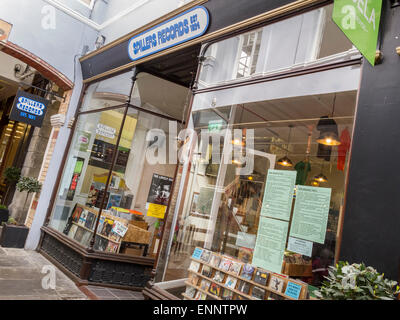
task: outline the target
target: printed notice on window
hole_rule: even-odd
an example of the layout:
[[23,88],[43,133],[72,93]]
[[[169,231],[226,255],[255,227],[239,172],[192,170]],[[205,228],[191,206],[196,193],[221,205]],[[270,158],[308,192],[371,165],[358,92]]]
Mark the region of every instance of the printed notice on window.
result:
[[296,198],[290,232],[290,236],[315,242],[323,244],[324,243],[329,212],[331,193],[331,188],[327,188],[304,186],[299,185],[297,188]]
[[281,273],[288,230],[289,222],[269,218],[260,216],[260,219],[258,231],[254,253],[252,263],[257,266],[277,273]]
[[264,195],[261,213],[262,216],[270,217],[289,221],[292,206],[293,196],[297,172],[295,171],[279,170],[269,169]]

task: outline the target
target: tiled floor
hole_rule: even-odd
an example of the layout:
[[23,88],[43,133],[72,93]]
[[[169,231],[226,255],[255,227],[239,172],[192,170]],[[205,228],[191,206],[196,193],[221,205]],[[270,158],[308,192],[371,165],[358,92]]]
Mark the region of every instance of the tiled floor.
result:
[[87,286],[81,287],[82,292],[89,296],[90,299],[95,300],[143,300],[144,298],[141,292],[134,291],[128,290],[124,290],[112,288],[89,285]]

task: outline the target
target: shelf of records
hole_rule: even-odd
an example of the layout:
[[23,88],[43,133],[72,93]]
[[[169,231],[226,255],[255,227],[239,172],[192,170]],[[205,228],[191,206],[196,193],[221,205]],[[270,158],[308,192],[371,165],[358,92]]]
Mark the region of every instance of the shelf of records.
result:
[[189,276],[185,283],[186,285],[186,290],[182,295],[185,300],[304,300],[308,299],[308,285],[298,280],[294,280],[285,275],[277,274],[238,260],[234,258],[196,247],[191,258],[191,263],[188,270]]
[[[94,250],[103,251],[113,253],[118,253],[121,245],[121,241],[128,229],[129,222],[128,220],[117,216],[113,214],[113,211],[108,210],[102,212],[99,222],[95,239]],[[88,246],[93,235],[96,221],[98,214],[97,210],[77,203],[64,231],[68,236],[84,246]]]

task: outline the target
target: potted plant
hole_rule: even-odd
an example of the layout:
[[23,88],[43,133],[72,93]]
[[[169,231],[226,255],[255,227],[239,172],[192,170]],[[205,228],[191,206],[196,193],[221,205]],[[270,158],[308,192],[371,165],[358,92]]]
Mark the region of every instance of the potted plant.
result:
[[9,218],[9,211],[7,206],[6,205],[7,197],[11,188],[15,185],[18,180],[20,179],[21,169],[14,167],[10,167],[5,169],[4,174],[6,186],[6,192],[3,199],[2,203],[0,206],[0,226],[3,222],[7,222]]
[[[42,187],[40,183],[36,178],[30,177],[20,177],[20,178],[16,186],[17,190],[20,192],[26,192],[26,196],[24,204],[22,208],[22,211],[25,207],[30,193],[37,193],[41,191],[41,187]],[[22,215],[23,214],[19,215],[22,216]]]
[[384,274],[379,274],[373,267],[366,267],[364,263],[358,264],[351,264],[341,261],[334,267],[330,267],[329,275],[323,283],[322,287],[318,290],[314,292],[317,298],[325,300],[396,300],[396,295],[400,293],[400,289],[396,281],[389,280],[384,278]]
[[[24,248],[26,239],[29,231],[29,228],[22,224],[20,224],[13,218],[9,218],[8,222],[3,224],[3,228],[0,241],[0,245],[4,247],[19,248]],[[23,207],[24,209],[25,207],[30,193],[40,192],[41,188],[41,184],[37,179],[30,177],[20,177],[16,187],[19,192],[25,192],[27,193]],[[19,215],[22,216],[22,214]]]
[[2,247],[15,248],[24,248],[26,239],[30,229],[23,225],[19,225],[14,218],[9,218],[5,224],[3,221],[3,228],[1,233],[0,244]]

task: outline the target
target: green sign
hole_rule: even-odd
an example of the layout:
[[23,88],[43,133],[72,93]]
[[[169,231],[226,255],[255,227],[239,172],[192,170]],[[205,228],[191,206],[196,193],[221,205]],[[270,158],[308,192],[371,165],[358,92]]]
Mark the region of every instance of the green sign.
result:
[[269,218],[261,216],[260,219],[256,242],[252,263],[256,266],[277,273],[281,273],[282,266],[287,237],[289,222]]
[[373,65],[375,64],[375,57],[378,35],[381,14],[382,0],[334,0],[333,20],[350,40],[370,63]]

